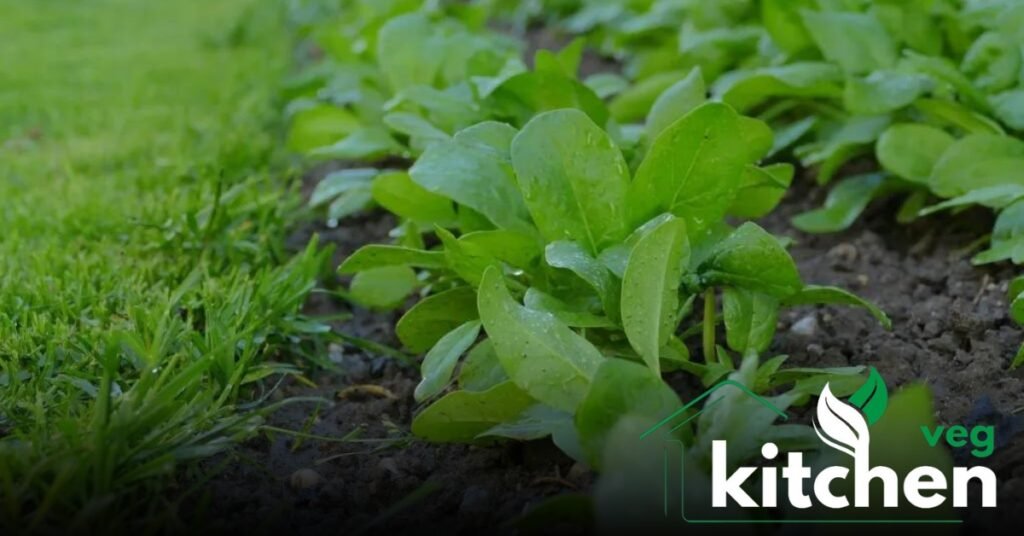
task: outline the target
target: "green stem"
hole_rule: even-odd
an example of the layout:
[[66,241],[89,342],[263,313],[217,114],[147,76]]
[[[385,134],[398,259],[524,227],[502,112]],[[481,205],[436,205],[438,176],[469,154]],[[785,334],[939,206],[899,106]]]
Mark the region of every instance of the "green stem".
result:
[[706,363],[710,364],[716,362],[715,346],[716,310],[715,293],[713,288],[707,288],[704,293],[703,339],[703,350]]

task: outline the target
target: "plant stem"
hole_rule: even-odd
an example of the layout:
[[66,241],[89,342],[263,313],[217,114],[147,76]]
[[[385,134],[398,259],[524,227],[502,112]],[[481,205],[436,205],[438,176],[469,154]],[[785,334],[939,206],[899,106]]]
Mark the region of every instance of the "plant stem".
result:
[[715,293],[713,288],[707,288],[704,293],[703,336],[703,350],[706,363],[710,364],[716,362],[715,345],[716,312]]

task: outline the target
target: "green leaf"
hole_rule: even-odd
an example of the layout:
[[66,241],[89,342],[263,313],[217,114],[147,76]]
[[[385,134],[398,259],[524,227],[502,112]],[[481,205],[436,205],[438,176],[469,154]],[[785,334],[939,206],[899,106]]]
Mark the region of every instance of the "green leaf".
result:
[[589,76],[584,80],[584,84],[594,92],[600,99],[606,99],[618,94],[629,87],[629,81],[620,74],[604,72],[594,74]]
[[1019,325],[1024,325],[1024,297],[1019,293],[1012,299],[1009,310],[1011,319]]
[[417,415],[412,421],[412,432],[417,436],[429,441],[438,442],[468,442],[477,439],[479,435],[499,424],[516,420],[523,411],[536,403],[530,396],[510,381],[497,385],[485,391],[456,391],[446,395]]
[[906,123],[899,123],[892,125],[881,134],[876,145],[876,156],[884,169],[904,179],[918,183],[926,183],[931,175],[936,163],[955,140],[950,134],[938,128],[924,124]]
[[372,168],[353,168],[329,173],[316,186],[310,196],[309,205],[315,208],[332,202],[343,193],[353,190],[364,189],[370,185],[372,180],[379,174],[379,170]]
[[964,56],[960,68],[963,73],[972,78],[975,86],[984,92],[995,92],[1008,89],[1019,84],[1022,62],[1020,44],[1008,36],[1001,33],[989,31],[983,34],[973,43]]
[[594,289],[602,303],[606,314],[614,319],[618,318],[621,288],[618,282],[604,265],[590,255],[578,243],[567,241],[557,241],[549,244],[545,249],[545,258],[549,266],[570,270]]
[[478,307],[483,324],[505,371],[518,386],[537,400],[558,409],[573,412],[583,397],[596,370],[603,358],[593,345],[549,314],[528,309],[515,302],[506,288],[500,271],[491,267],[484,274],[479,291]]
[[697,269],[703,280],[710,284],[735,287],[762,292],[769,295],[782,298],[793,295],[803,287],[793,259],[776,238],[754,223],[748,221],[715,246],[710,255]]
[[929,183],[934,192],[944,197],[955,197],[976,189],[1005,184],[1024,184],[1024,141],[1012,137],[989,134],[971,134],[957,141],[949,147],[935,165]]
[[599,468],[608,435],[620,420],[627,415],[640,416],[656,423],[667,417],[681,407],[679,397],[658,375],[647,368],[625,360],[612,358],[604,361],[598,369],[591,386],[577,412],[576,423],[584,453],[589,464]]
[[374,179],[371,189],[372,194],[375,201],[390,212],[404,218],[410,219],[422,225],[450,225],[457,219],[451,200],[445,197],[432,193],[415,183],[406,172],[396,171],[382,173]]
[[838,182],[827,195],[824,207],[800,214],[792,218],[792,224],[800,230],[810,233],[824,233],[841,231],[849,227],[863,211],[868,204],[881,189],[885,178],[879,174],[867,174],[846,178]]
[[485,270],[489,267],[501,268],[499,261],[488,253],[485,249],[475,244],[457,239],[445,229],[439,227],[434,229],[444,246],[444,253],[449,267],[472,286],[477,287]]
[[884,116],[860,116],[846,118],[842,121],[827,124],[827,128],[823,128],[819,140],[797,147],[794,152],[804,166],[819,164],[818,180],[820,184],[828,183],[841,166],[859,154],[866,153],[889,125],[890,117]]
[[488,339],[484,339],[469,351],[459,372],[458,383],[460,389],[471,391],[485,391],[509,379],[504,371],[493,348],[492,342]]
[[896,214],[896,221],[901,224],[909,224],[919,217],[921,212],[929,198],[930,192],[924,188],[911,191],[902,202]]
[[745,146],[744,151],[746,164],[751,164],[759,162],[764,156],[770,152],[773,146],[774,138],[774,134],[770,126],[762,120],[751,117],[743,116],[738,116],[738,122],[739,130]]
[[1007,297],[1008,301],[1013,301],[1023,293],[1024,293],[1024,275],[1020,275],[1013,278],[1008,284]]
[[502,230],[485,230],[466,233],[459,237],[460,242],[471,246],[513,266],[525,269],[529,269],[534,261],[543,253],[542,244],[536,235],[514,231]]
[[322,146],[331,144],[351,134],[360,128],[360,122],[352,113],[345,109],[329,105],[318,105],[298,111],[292,118],[288,136],[287,146],[290,150],[301,153],[305,153]]
[[520,58],[516,57],[508,57],[498,71],[490,75],[480,76],[482,75],[471,76],[469,81],[479,99],[485,99],[489,97],[503,84],[511,78],[522,73],[527,72],[526,66]]
[[786,52],[792,54],[800,51],[812,45],[810,37],[800,18],[800,10],[809,6],[809,0],[763,0],[761,4],[761,20],[766,30],[771,37],[773,42]]
[[[668,453],[679,458],[682,447],[671,447],[666,442],[654,437],[640,439],[643,433],[658,422],[652,419],[629,415],[625,415],[606,433],[604,452],[600,460],[601,475],[590,492],[594,498],[593,512],[598,532],[616,533],[621,534],[637,531],[640,526],[651,533],[668,533],[678,530],[682,522],[675,518],[666,518],[664,510],[665,494],[661,483],[665,478],[665,458]],[[695,489],[711,490],[711,480],[701,469],[687,472],[687,484]],[[692,460],[686,459],[687,467],[697,467]],[[675,448],[666,452],[666,447]]]
[[338,269],[339,274],[344,275],[355,274],[366,270],[390,266],[407,266],[438,269],[445,268],[447,263],[443,252],[420,250],[405,247],[375,244],[371,244],[362,247],[347,258]]
[[604,131],[579,110],[567,109],[543,113],[532,119],[512,141],[511,154],[519,186],[534,221],[547,241],[574,240],[585,246],[594,255],[605,246],[622,239],[626,233],[623,216],[623,203],[629,180],[628,170],[621,153]]
[[517,74],[509,78],[497,88],[488,101],[498,112],[498,116],[511,118],[515,124],[524,124],[536,115],[544,112],[563,109],[575,109],[585,113],[595,124],[604,125],[608,119],[608,111],[603,102],[592,90],[577,80],[560,72],[542,71],[536,71]]
[[353,188],[342,193],[328,205],[327,212],[327,223],[329,227],[334,227],[340,219],[347,217],[360,211],[366,209],[371,205],[372,199],[369,186],[362,186]]
[[531,287],[524,297],[524,304],[527,308],[552,314],[567,326],[575,328],[605,328],[612,329],[618,327],[615,323],[605,317],[594,314],[584,310],[579,310],[564,302],[550,295]]
[[396,141],[385,128],[376,126],[362,127],[334,144],[316,148],[309,152],[310,158],[321,159],[330,159],[360,161],[367,161],[374,160],[391,155],[399,156],[405,154],[405,148]]
[[396,336],[408,349],[415,353],[427,352],[443,336],[465,322],[477,319],[476,294],[471,287],[458,287],[423,298],[407,311],[397,323],[395,327]]
[[419,284],[415,272],[407,266],[386,266],[364,270],[355,275],[350,285],[349,295],[356,303],[370,308],[389,309],[400,305],[405,299]]
[[476,211],[501,228],[529,232],[532,228],[527,210],[517,186],[510,163],[509,148],[516,131],[507,125],[495,122],[484,122],[458,132],[452,140],[431,145],[408,171],[412,180],[428,191],[451,199]]
[[660,372],[660,350],[675,331],[679,306],[679,288],[684,268],[689,264],[689,247],[684,220],[672,217],[663,221],[639,240],[630,253],[622,284],[622,321],[624,330],[631,345],[655,374]]
[[844,105],[849,112],[856,115],[876,115],[891,112],[906,107],[912,103],[929,88],[929,80],[925,77],[920,75],[889,70],[881,70],[873,72],[865,78],[855,77],[848,79],[843,96]]
[[655,74],[638,82],[634,85],[619,93],[612,101],[609,106],[612,118],[619,123],[629,123],[643,120],[652,108],[656,100],[671,86],[687,75],[686,71],[670,71]]
[[961,129],[969,133],[1006,134],[997,122],[986,116],[973,111],[959,103],[947,100],[921,98],[914,103],[914,107],[923,112],[928,119]]
[[760,68],[747,71],[738,71],[720,78],[713,87],[712,93],[719,96],[723,102],[732,106],[739,112],[743,113],[772,98],[787,97],[814,98],[836,98],[842,95],[842,73],[835,65],[823,62],[797,62],[785,65]]
[[863,307],[887,330],[892,329],[892,323],[886,313],[869,301],[838,287],[813,285],[806,285],[796,294],[785,299],[784,304],[788,306],[815,304],[837,304]]
[[825,58],[837,64],[847,73],[857,75],[893,66],[897,59],[897,47],[883,25],[872,14],[843,12],[819,12],[804,10],[801,13],[805,27]]
[[786,163],[778,163],[762,167],[751,165],[746,165],[740,188],[732,204],[728,210],[728,214],[733,216],[750,219],[763,217],[773,211],[785,194],[794,177],[794,168],[792,164]]
[[426,355],[423,360],[421,366],[422,379],[415,389],[414,398],[417,402],[421,402],[436,395],[442,391],[449,382],[459,358],[476,340],[479,334],[481,325],[479,321],[470,321],[461,325],[442,337]]
[[628,193],[628,206],[631,224],[635,227],[662,213],[668,212],[683,219],[691,239],[703,233],[712,222],[719,221],[725,214],[739,188],[745,162],[745,151],[737,114],[728,106],[720,103],[706,103],[693,110],[667,128],[657,137],[637,171]]
[[797,121],[783,125],[774,127],[774,142],[767,156],[774,156],[783,150],[788,148],[802,138],[818,124],[818,118],[814,116],[809,116]]
[[945,21],[937,20],[931,8],[933,4],[931,0],[912,0],[908,1],[876,3],[871,7],[892,36],[896,39],[903,42],[904,46],[909,47],[923,53],[932,54],[941,54],[944,44]]
[[431,141],[446,140],[450,138],[448,134],[435,126],[429,121],[417,114],[406,112],[391,112],[382,117],[382,122],[392,130],[411,137],[426,141]]
[[779,301],[776,297],[758,292],[735,288],[726,288],[723,292],[723,315],[726,328],[727,343],[731,349],[741,353],[749,351],[762,352],[767,349],[775,333],[779,307]]
[[556,53],[550,50],[544,49],[540,49],[535,52],[534,63],[536,71],[543,71],[559,73],[568,77],[575,77],[581,61],[585,43],[585,39],[577,38]]
[[957,207],[978,204],[995,209],[1002,209],[1024,197],[1024,185],[1014,184],[1001,185],[986,187],[971,191],[965,194],[920,210],[919,215],[925,216],[939,211]]
[[863,412],[869,425],[873,425],[882,417],[888,405],[888,392],[884,381],[875,368],[871,367],[868,379],[861,388],[860,388],[849,398],[849,402]]
[[474,94],[465,82],[440,90],[420,83],[403,89],[384,106],[386,110],[394,110],[401,106],[412,109],[422,109],[425,113],[424,118],[429,120],[430,124],[445,133],[444,139],[422,122],[415,127],[406,121],[402,124],[395,125],[397,130],[415,128],[418,133],[427,134],[427,138],[418,141],[433,143],[448,138],[447,133],[454,132],[480,122],[485,118],[474,101]]
[[907,50],[901,64],[901,68],[924,73],[934,78],[938,81],[949,85],[958,93],[959,99],[973,109],[983,113],[990,113],[987,96],[974,85],[948,58],[923,55]]
[[991,100],[995,115],[1000,121],[1011,128],[1019,131],[1024,129],[1024,89],[1017,89],[993,95],[990,100]]
[[706,102],[707,96],[705,84],[699,67],[691,70],[688,75],[671,86],[659,95],[651,107],[646,120],[646,135],[648,140],[654,140],[664,129],[696,107]]
[[409,13],[391,19],[381,27],[377,37],[376,60],[394,93],[408,87],[419,84],[431,86],[437,77],[443,58],[443,41],[435,33],[434,26],[424,13]]
[[567,455],[577,460],[582,460],[583,456],[574,422],[574,418],[572,414],[552,408],[543,404],[535,404],[518,416],[515,420],[497,425],[483,433],[478,437],[500,437],[524,441],[537,440],[550,435],[553,443]]
[[577,37],[557,52],[555,56],[563,71],[566,75],[575,77],[580,68],[586,41],[583,37]]
[[1024,262],[1024,201],[1018,201],[1005,208],[997,217],[993,231],[990,248],[976,255],[971,261],[975,264],[984,264],[1006,260],[1010,260],[1017,264]]
[[[704,410],[696,420],[696,449],[703,453],[710,453],[711,442],[717,439],[728,438],[729,444],[729,460],[742,460],[752,456],[757,456],[763,442],[760,437],[769,432],[774,422],[782,416],[777,411],[785,411],[799,396],[788,392],[761,400],[750,395],[750,389],[755,385],[757,357],[746,357],[738,370],[730,373],[728,379],[743,385],[743,389],[733,385],[714,390],[704,401]],[[766,405],[765,400],[771,405]]]

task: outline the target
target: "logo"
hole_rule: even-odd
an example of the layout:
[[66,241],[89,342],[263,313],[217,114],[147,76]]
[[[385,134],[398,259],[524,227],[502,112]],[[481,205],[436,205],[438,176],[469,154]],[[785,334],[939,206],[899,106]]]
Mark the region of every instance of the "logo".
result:
[[[710,440],[710,503],[704,512],[783,508],[788,511],[849,511],[912,508],[922,510],[964,508],[969,506],[996,507],[996,474],[986,466],[938,466],[925,464],[895,468],[872,460],[872,429],[884,418],[890,402],[886,384],[873,367],[868,380],[845,401],[834,394],[830,383],[824,384],[811,417],[811,429],[823,445],[815,452],[793,449],[782,458],[779,445],[771,440],[760,442],[759,456],[749,456],[749,451],[758,446],[741,434]],[[910,449],[908,445],[885,441],[896,424],[900,439],[919,432],[924,437],[913,443],[915,449],[935,448],[942,439],[951,447],[966,449],[976,458],[989,457],[994,447],[994,429],[990,426],[977,426],[971,429],[959,425],[948,427],[908,423],[898,415],[886,424],[874,439],[883,442],[875,449]],[[750,398],[748,408],[765,407],[771,410],[770,420],[788,419],[786,412],[734,380],[727,380],[710,389],[691,403],[646,432],[645,437],[704,398],[709,397],[703,409],[687,418],[687,422],[695,418],[723,397],[721,389],[732,385],[732,396]],[[902,454],[904,459],[933,461],[936,457],[915,451]],[[683,454],[683,464],[696,458],[691,449]],[[886,522],[882,519],[866,520],[851,518],[849,522]],[[815,454],[814,463],[808,463],[804,456]],[[666,483],[668,479],[668,459],[666,455]],[[747,457],[738,467],[737,458]],[[665,485],[667,506],[669,487]],[[968,492],[981,489],[976,495]]]

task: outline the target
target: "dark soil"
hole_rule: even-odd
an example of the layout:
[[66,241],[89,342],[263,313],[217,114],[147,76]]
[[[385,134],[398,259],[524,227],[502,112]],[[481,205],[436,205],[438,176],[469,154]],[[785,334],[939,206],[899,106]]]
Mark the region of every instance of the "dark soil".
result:
[[[890,391],[910,383],[926,383],[933,392],[937,423],[948,425],[994,424],[997,450],[984,462],[995,470],[999,479],[998,510],[968,513],[968,531],[979,532],[1021,520],[1024,504],[1024,419],[1024,369],[1008,370],[1024,335],[1008,316],[1007,285],[1016,272],[1008,264],[980,267],[971,265],[972,245],[992,228],[992,214],[982,208],[955,215],[927,218],[906,225],[895,222],[899,199],[874,204],[848,231],[827,235],[810,235],[794,229],[789,223],[791,216],[821,205],[827,189],[807,187],[808,180],[790,192],[779,209],[762,222],[770,231],[796,239],[791,251],[805,282],[842,286],[878,304],[892,318],[893,331],[886,331],[865,311],[847,307],[802,307],[783,311],[772,351],[791,356],[786,366],[874,366],[886,380]],[[968,465],[967,451],[953,452],[959,464]],[[798,322],[814,330],[793,329]]]

